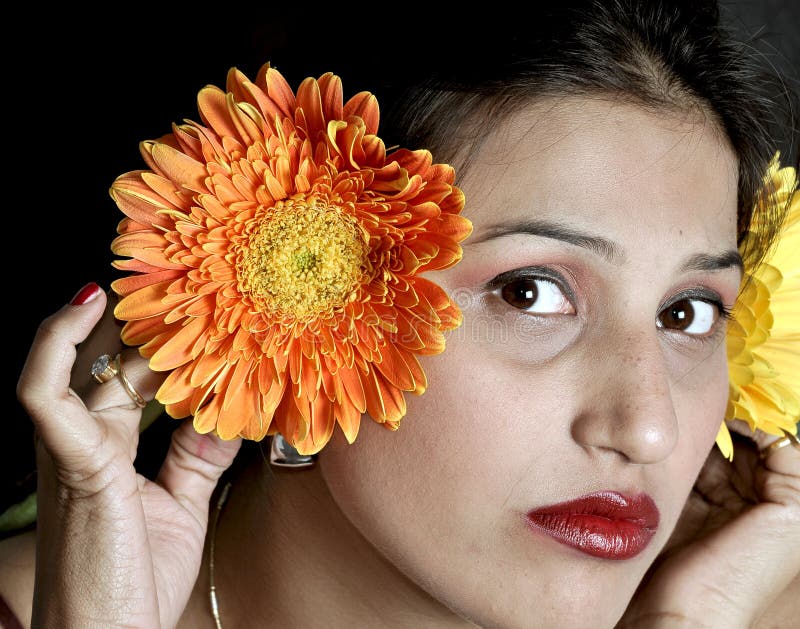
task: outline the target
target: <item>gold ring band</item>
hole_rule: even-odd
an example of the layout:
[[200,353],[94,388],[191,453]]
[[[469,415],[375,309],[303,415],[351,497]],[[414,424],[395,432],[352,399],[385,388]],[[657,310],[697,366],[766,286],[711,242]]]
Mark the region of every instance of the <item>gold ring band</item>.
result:
[[90,370],[91,375],[96,382],[100,384],[107,382],[117,376],[120,382],[127,393],[136,405],[141,408],[145,407],[147,403],[145,399],[135,389],[123,370],[121,362],[121,355],[117,354],[112,360],[111,355],[105,354],[98,357],[93,363]]
[[772,453],[787,446],[791,446],[799,450],[800,450],[800,441],[797,436],[782,428],[781,430],[785,436],[773,442],[760,451],[760,456],[763,460]]
[[147,403],[145,399],[137,392],[130,381],[127,377],[122,367],[121,358],[120,354],[117,354],[115,358],[115,364],[118,377],[124,388],[136,405],[141,408],[145,407]]

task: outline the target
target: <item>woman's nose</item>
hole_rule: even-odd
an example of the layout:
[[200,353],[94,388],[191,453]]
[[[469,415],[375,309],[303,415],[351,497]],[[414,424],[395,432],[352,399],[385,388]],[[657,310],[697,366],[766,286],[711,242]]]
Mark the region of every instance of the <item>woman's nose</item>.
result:
[[675,447],[678,437],[678,426],[670,384],[669,374],[661,348],[655,335],[642,334],[637,336],[619,337],[618,342],[610,343],[605,338],[603,355],[593,366],[593,373],[587,374],[581,407],[571,426],[573,439],[584,447],[617,453],[629,462],[641,464],[656,463],[668,457]]

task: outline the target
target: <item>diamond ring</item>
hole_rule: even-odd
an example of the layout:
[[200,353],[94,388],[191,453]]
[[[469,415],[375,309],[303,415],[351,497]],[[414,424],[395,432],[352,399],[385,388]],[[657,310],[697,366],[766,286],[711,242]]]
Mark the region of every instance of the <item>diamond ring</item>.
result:
[[110,380],[118,374],[118,369],[116,364],[116,360],[107,354],[104,354],[95,359],[91,366],[90,372],[92,376],[97,383],[102,384]]
[[107,382],[116,376],[127,393],[138,407],[143,408],[147,403],[143,396],[138,393],[126,375],[122,367],[120,353],[113,358],[107,354],[103,354],[94,361],[90,369],[91,376],[100,384]]

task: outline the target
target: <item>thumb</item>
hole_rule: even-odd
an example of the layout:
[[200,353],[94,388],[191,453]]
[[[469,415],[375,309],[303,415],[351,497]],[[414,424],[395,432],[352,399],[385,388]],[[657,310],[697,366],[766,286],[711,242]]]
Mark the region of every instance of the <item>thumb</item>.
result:
[[188,419],[173,432],[169,450],[156,478],[156,482],[166,489],[171,495],[201,522],[206,523],[208,516],[209,501],[220,477],[232,463],[241,446],[241,438],[230,440],[223,440],[214,434],[200,434],[193,427],[192,420]]

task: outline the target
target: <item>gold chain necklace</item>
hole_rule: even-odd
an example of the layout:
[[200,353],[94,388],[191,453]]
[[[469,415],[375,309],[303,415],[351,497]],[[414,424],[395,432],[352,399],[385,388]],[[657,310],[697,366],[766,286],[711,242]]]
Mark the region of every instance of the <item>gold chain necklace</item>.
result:
[[209,559],[208,563],[209,577],[209,599],[211,607],[211,612],[215,622],[216,629],[222,629],[222,625],[219,610],[215,581],[215,547],[217,526],[220,515],[229,493],[232,484],[229,480],[221,491],[217,500],[211,522],[209,545]]
[[[211,517],[209,535],[209,558],[208,562],[209,578],[209,600],[212,614],[217,629],[222,629],[215,580],[215,554],[216,534],[219,517],[229,494],[233,481],[227,481],[221,490],[215,506],[214,512]],[[302,455],[279,434],[274,434],[271,441],[269,461],[272,466],[297,470],[305,469],[314,465],[317,455]]]

